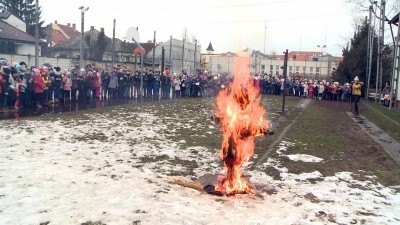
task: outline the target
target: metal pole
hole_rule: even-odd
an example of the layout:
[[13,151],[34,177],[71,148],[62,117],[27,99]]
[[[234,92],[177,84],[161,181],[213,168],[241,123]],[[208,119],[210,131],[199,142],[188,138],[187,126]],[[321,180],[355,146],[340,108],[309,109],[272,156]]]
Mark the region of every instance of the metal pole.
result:
[[83,58],[84,52],[83,47],[84,49],[83,45],[84,47],[83,43],[84,39],[84,10],[82,7],[81,12],[81,35],[80,52],[80,68],[83,68]]
[[143,48],[138,42],[138,44],[141,49],[141,75],[140,90],[141,98],[143,98],[143,93],[144,95],[143,88],[143,67],[144,55],[145,53]]
[[288,49],[284,52],[285,54],[284,60],[283,73],[284,77],[283,86],[284,86],[283,93],[283,98],[282,109],[282,113],[284,113],[285,105],[286,86],[287,70],[288,54]]
[[[381,54],[383,54],[382,49],[383,51],[384,43],[384,38],[385,20],[385,0],[382,0],[381,4],[382,12],[381,18],[382,30],[382,43]],[[383,70],[383,55],[381,55],[380,60],[380,65],[381,63],[380,70],[380,77],[379,84],[380,82],[379,89],[379,103],[381,103],[382,90],[382,86]]]
[[197,69],[196,66],[196,58],[197,44],[197,40],[193,40],[195,41],[195,45],[194,58],[194,75],[195,75],[197,71],[195,70]]
[[186,38],[186,34],[185,32],[185,36],[183,40],[182,55],[182,64],[181,62],[182,66],[182,70],[184,67],[184,56],[185,44]]
[[[398,91],[398,87],[400,68],[400,51],[399,53],[400,47],[399,48],[400,42],[400,29],[398,29],[397,40],[393,40],[394,42],[394,47],[395,47],[393,55],[393,69],[392,76],[390,84],[391,86],[390,91],[390,95],[389,110],[393,109],[392,108],[392,104],[394,103],[394,107],[396,108],[397,99]],[[392,37],[394,38],[393,32],[392,29],[392,25],[391,27]],[[400,16],[400,13],[398,13],[398,16]]]
[[39,66],[39,26],[39,20],[38,11],[39,0],[36,0],[35,17],[35,50],[35,64],[38,69]]
[[156,31],[154,31],[153,45],[152,52],[152,70],[154,74],[154,67],[155,59],[155,55],[156,39]]
[[372,37],[371,36],[372,32],[371,30],[372,12],[372,4],[369,8],[369,20],[368,35],[368,39],[367,56],[367,82],[366,91],[366,95],[365,97],[367,101],[369,96],[370,79],[371,71],[370,72],[371,65],[371,61],[370,59],[372,55],[371,41]]
[[113,32],[112,47],[112,67],[115,67],[115,35],[116,23],[116,19],[114,19],[113,22]]
[[48,57],[52,57],[52,23],[50,23],[48,27],[48,37],[47,41],[49,48]]
[[171,76],[173,71],[172,67],[173,69],[172,56],[172,34],[170,37],[170,44],[169,48],[170,46],[169,53],[169,62],[170,66],[169,68],[170,74]]

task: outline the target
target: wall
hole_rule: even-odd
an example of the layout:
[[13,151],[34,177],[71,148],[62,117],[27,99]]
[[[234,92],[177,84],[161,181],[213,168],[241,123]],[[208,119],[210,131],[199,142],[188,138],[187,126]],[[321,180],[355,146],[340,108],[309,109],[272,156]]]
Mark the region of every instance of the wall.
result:
[[[12,62],[18,62],[18,63],[22,61],[24,62],[30,67],[35,64],[35,56],[31,55],[30,56],[26,55],[12,55],[0,54],[0,58],[4,58],[8,60],[9,64],[12,64]],[[73,65],[70,59],[53,58],[43,57],[39,57],[39,64],[40,66],[44,64],[44,63],[48,63],[54,66],[58,66],[62,68],[69,68]]]
[[[170,65],[169,59],[170,51],[171,50],[172,71],[179,74],[182,68],[182,54],[183,40],[172,39],[172,45],[170,49],[170,39],[167,41],[159,45],[155,49],[155,58],[161,60],[162,50],[163,46],[165,50],[165,65]],[[184,61],[184,67],[190,75],[194,73],[194,61],[196,61],[196,68],[200,70],[201,45],[197,43],[196,52],[196,60],[194,59],[195,47],[194,43],[185,42]],[[152,59],[152,50],[147,55],[148,59]]]
[[[323,58],[318,61],[314,61],[310,60],[304,61],[288,60],[288,76],[299,76],[303,78],[309,79],[326,80],[331,80],[330,75],[334,68],[337,68],[336,62],[330,58]],[[250,66],[250,72],[253,74],[265,73],[274,75],[275,76],[279,75],[283,75],[283,69],[279,68],[283,65],[284,60],[264,59],[254,57],[249,58],[250,62],[245,66]],[[205,68],[214,73],[232,73],[234,67],[233,63],[235,58],[234,56],[209,55],[207,54],[202,57],[205,62]],[[296,67],[300,67],[297,74]],[[317,68],[322,72],[317,73]],[[303,67],[307,67],[304,72]],[[269,68],[272,64],[272,70]]]
[[[35,54],[35,45],[31,44],[17,44],[16,47],[16,54],[21,55],[30,55],[34,56]],[[39,44],[39,55],[41,55],[41,47]]]

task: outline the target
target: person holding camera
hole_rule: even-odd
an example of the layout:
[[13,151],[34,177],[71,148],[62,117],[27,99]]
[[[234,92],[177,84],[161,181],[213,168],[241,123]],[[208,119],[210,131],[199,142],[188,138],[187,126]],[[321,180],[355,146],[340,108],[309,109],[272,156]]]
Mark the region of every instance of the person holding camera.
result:
[[359,114],[358,103],[360,99],[361,95],[361,88],[363,84],[363,82],[360,82],[358,77],[357,75],[354,79],[354,81],[352,83],[352,93],[354,100],[354,114]]

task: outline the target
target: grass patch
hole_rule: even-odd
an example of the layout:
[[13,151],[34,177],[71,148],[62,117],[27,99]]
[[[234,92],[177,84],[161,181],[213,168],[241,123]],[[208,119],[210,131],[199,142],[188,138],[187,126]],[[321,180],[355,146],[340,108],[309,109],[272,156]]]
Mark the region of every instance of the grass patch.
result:
[[293,125],[290,131],[285,138],[286,141],[297,143],[295,145],[288,147],[286,154],[309,154],[323,159],[325,161],[318,163],[309,163],[292,161],[285,157],[281,157],[282,166],[288,168],[290,173],[295,173],[312,172],[316,170],[320,172],[325,176],[330,176],[337,172],[348,171],[359,175],[359,171],[366,171],[377,177],[377,181],[385,185],[396,185],[400,184],[399,166],[392,160],[380,146],[375,143],[360,129],[358,125],[351,120],[343,111],[335,112],[332,108],[332,104],[336,102],[322,101],[313,101],[305,110],[303,114]]
[[397,111],[393,110],[389,111],[387,107],[377,104],[370,102],[364,102],[365,104],[363,108],[362,109],[361,114],[367,118],[370,121],[376,125],[387,133],[393,138],[397,141],[400,142],[400,113]]

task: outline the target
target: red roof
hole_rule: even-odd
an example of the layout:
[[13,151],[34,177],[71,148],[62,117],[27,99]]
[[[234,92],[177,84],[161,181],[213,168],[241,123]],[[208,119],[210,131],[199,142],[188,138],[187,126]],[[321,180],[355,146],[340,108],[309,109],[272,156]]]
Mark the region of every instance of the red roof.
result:
[[79,33],[75,28],[60,24],[57,24],[60,29],[70,38],[67,39],[70,39],[75,37],[79,35],[80,35],[80,31]]
[[57,45],[80,35],[80,32],[79,32],[73,27],[68,26],[56,23],[52,25],[52,43],[53,41],[54,45]]

